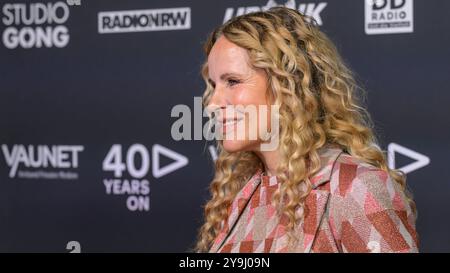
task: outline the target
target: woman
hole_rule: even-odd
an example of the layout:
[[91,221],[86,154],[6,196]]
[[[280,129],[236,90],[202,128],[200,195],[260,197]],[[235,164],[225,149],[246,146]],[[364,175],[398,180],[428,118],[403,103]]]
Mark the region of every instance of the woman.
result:
[[[238,129],[238,124],[244,124],[246,134],[258,129],[257,138],[224,138],[218,141],[219,154],[215,167],[215,176],[210,187],[212,198],[204,207],[205,221],[200,230],[196,252],[418,252],[418,244],[415,229],[415,204],[405,191],[405,175],[399,171],[388,168],[384,153],[379,147],[367,112],[356,97],[359,90],[350,70],[346,67],[333,44],[311,19],[292,9],[277,7],[266,11],[239,16],[219,27],[211,34],[205,46],[207,58],[202,71],[207,87],[204,96],[204,104],[218,115],[219,130],[223,136]],[[268,137],[260,133],[261,126],[240,113],[224,111],[235,105],[278,107],[276,111],[269,112],[269,116],[278,116],[279,126],[273,126],[271,118],[263,125],[269,129],[271,136],[279,139],[276,149],[260,149]]]

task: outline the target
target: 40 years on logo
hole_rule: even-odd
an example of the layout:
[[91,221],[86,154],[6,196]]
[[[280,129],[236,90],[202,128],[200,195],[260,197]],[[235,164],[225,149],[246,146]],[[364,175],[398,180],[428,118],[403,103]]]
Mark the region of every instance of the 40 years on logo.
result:
[[2,35],[2,41],[4,46],[9,49],[24,48],[24,49],[48,47],[64,48],[68,45],[70,38],[69,31],[66,24],[70,16],[70,6],[81,6],[81,0],[68,0],[66,1],[61,1],[44,3],[40,2],[32,3],[5,3],[2,7],[2,23],[4,27]]
[[[127,196],[126,201],[126,207],[131,211],[150,211],[150,183],[147,177],[150,170],[151,163],[153,177],[157,179],[187,165],[188,163],[188,158],[159,144],[154,144],[152,147],[151,159],[148,149],[142,144],[134,144],[125,149],[121,144],[113,144],[103,161],[102,167],[103,171],[112,173],[112,176],[104,177],[103,182],[107,195],[122,195]],[[162,167],[160,165],[160,156],[163,155],[173,160],[173,162]]]

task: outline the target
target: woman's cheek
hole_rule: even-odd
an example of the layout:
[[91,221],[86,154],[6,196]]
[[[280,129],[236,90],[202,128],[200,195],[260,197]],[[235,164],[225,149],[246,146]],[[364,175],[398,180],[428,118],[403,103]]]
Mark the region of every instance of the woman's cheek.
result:
[[229,91],[233,94],[232,95],[233,100],[232,98],[233,105],[239,105],[243,104],[244,101],[245,103],[245,93],[243,89],[238,87],[233,88]]
[[235,96],[235,105],[245,105],[243,106],[250,105],[259,105],[258,101],[257,96],[250,88],[246,88],[245,86],[241,86],[236,88],[234,92]]

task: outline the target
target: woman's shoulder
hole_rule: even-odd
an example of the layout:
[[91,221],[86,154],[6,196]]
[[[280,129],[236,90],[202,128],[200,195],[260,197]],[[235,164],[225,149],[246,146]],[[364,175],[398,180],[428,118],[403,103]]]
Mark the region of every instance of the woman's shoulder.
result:
[[367,213],[372,212],[388,210],[397,211],[406,211],[411,214],[411,208],[403,186],[394,179],[388,171],[375,166],[359,158],[344,152],[337,157],[332,173],[329,184],[329,190],[331,195],[331,199],[345,207],[355,207],[359,208]]
[[[390,175],[388,171],[369,163],[358,157],[352,155],[346,152],[342,152],[336,159],[331,176],[330,185],[332,193],[344,196],[357,190],[358,191],[372,192],[375,194],[383,190],[389,191],[396,190],[398,184]],[[388,192],[390,196],[393,193]]]
[[355,251],[351,247],[353,235],[358,236],[364,244],[370,242],[371,234],[376,234],[381,238],[377,241],[381,242],[381,252],[416,252],[418,243],[417,235],[415,229],[415,215],[411,208],[402,186],[390,176],[389,172],[385,170],[370,164],[361,159],[342,151],[335,161],[328,188],[330,194],[329,201],[329,212],[330,218],[343,241],[349,239],[345,243],[348,251]]
[[389,172],[373,165],[364,160],[349,153],[344,149],[335,145],[328,145],[318,151],[320,156],[322,167],[312,179],[313,187],[328,188],[334,192],[337,189],[339,194],[344,194],[348,192],[355,183],[367,183],[371,184],[375,183],[380,186],[387,185],[390,179]]

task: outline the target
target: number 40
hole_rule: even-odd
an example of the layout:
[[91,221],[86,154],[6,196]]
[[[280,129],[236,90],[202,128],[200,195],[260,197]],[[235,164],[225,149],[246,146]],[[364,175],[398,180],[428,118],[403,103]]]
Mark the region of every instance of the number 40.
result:
[[[125,163],[122,160],[122,145],[118,144],[114,144],[111,148],[103,161],[102,166],[104,171],[113,171],[115,177],[122,177],[123,171],[127,170],[132,177],[137,178],[142,178],[148,173],[150,164],[149,155],[148,151],[144,145],[140,144],[135,144],[131,145],[127,151]],[[140,168],[136,168],[135,163],[135,157],[138,153],[141,157],[141,164]]]

